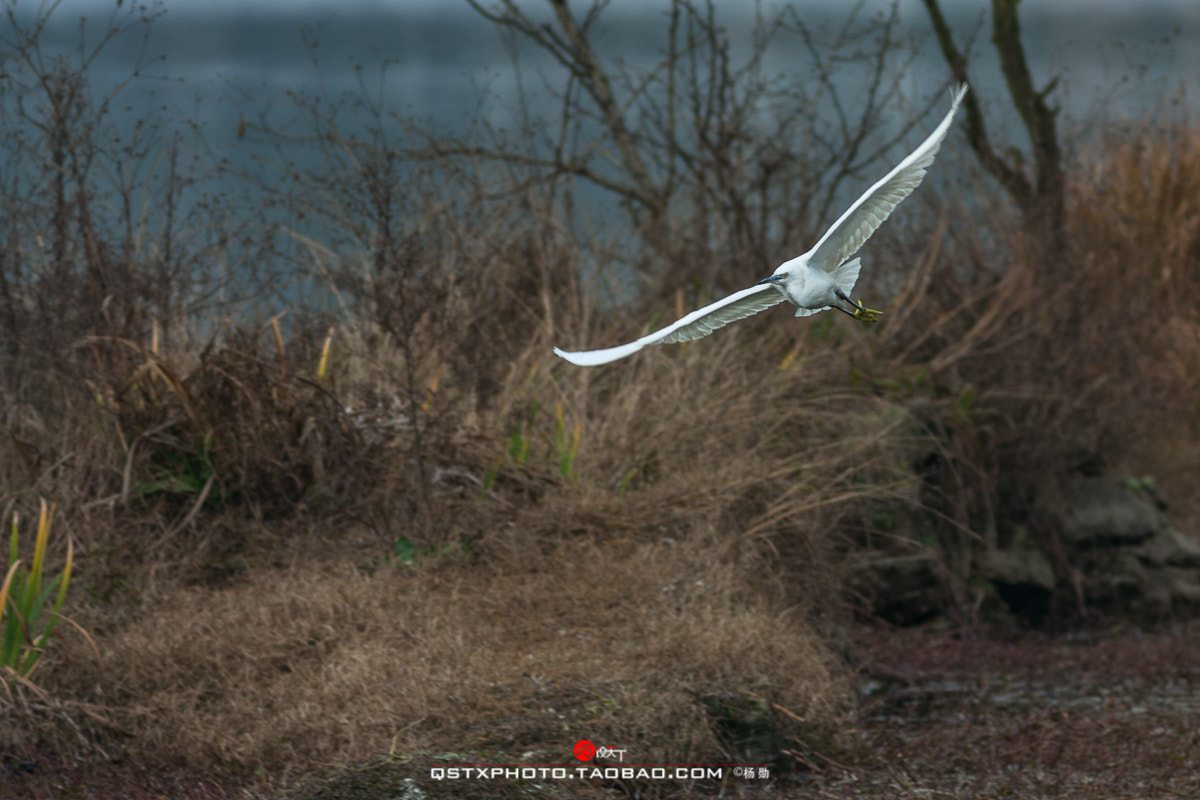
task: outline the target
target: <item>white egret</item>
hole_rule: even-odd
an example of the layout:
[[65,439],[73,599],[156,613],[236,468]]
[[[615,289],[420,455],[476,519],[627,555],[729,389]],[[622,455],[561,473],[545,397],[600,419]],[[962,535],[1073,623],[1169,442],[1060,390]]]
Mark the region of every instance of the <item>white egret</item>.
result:
[[840,216],[811,250],[780,265],[773,274],[758,283],[684,316],[672,324],[624,345],[600,350],[569,352],[554,347],[555,353],[571,363],[582,366],[600,365],[631,355],[648,345],[690,341],[704,337],[732,322],[745,318],[787,300],[795,305],[797,318],[834,308],[865,322],[874,322],[882,312],[867,308],[848,297],[859,275],[860,259],[851,257],[888,217],[895,207],[921,183],[939,148],[968,89],[966,83],[957,87],[950,111],[926,139],[883,178],[873,185]]

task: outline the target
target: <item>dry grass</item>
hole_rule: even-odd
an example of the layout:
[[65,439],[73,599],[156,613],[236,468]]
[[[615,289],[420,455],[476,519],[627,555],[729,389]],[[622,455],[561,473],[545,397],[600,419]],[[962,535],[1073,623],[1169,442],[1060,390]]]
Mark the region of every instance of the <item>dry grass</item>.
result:
[[[110,365],[93,396],[79,395],[73,446],[88,448],[83,464],[60,463],[48,475],[64,497],[66,527],[82,545],[80,584],[91,600],[76,614],[101,644],[100,665],[68,637],[43,676],[49,692],[104,710],[78,733],[28,721],[14,728],[8,748],[34,754],[50,740],[65,751],[129,752],[147,760],[163,754],[278,770],[287,764],[346,762],[389,750],[542,752],[548,760],[569,754],[575,727],[637,750],[649,762],[715,758],[723,751],[698,695],[749,692],[771,699],[827,739],[852,705],[846,676],[809,619],[829,630],[843,612],[831,563],[834,523],[852,499],[873,491],[870,477],[887,463],[877,401],[819,383],[845,356],[753,324],[701,348],[660,351],[632,365],[634,381],[614,371],[589,376],[548,361],[542,337],[518,344],[465,327],[463,342],[448,343],[433,319],[417,324],[421,358],[412,387],[396,383],[408,361],[392,337],[363,322],[336,331],[329,378],[315,379],[319,336],[280,347],[267,329],[227,332],[222,343],[199,354],[167,355],[129,340],[89,345]],[[564,475],[554,425],[579,423],[579,457]],[[432,556],[412,568],[387,559],[401,539]],[[743,359],[745,340],[758,332],[762,358]],[[470,366],[485,359],[502,380],[484,381]],[[521,456],[509,453],[514,429],[530,444]],[[519,266],[496,261],[496,281]],[[461,306],[466,319],[482,318],[484,308]],[[463,356],[469,339],[488,352]],[[34,441],[38,429],[27,423],[19,434]],[[7,485],[31,491],[15,472]]]
[[1200,160],[1200,136],[1194,127],[1176,125],[1164,128],[1146,126],[1130,135],[1111,137],[1094,157],[1076,189],[1078,240],[1087,243],[1087,274],[1094,276],[1091,292],[1103,291],[1085,334],[1101,350],[1096,360],[1105,366],[1110,377],[1101,389],[1103,405],[1118,406],[1103,428],[1117,451],[1161,481],[1174,502],[1180,523],[1190,526],[1200,519],[1200,501],[1192,489],[1200,472],[1195,453],[1198,384],[1200,380]]
[[[885,403],[819,383],[846,356],[751,325],[710,347],[657,352],[633,365],[633,382],[613,371],[588,377],[546,361],[541,341],[525,345],[504,372],[506,383],[484,403],[453,357],[432,349],[421,379],[418,414],[366,364],[397,358],[387,344],[353,332],[337,336],[329,389],[311,380],[315,347],[279,353],[266,335],[244,335],[184,365],[141,353],[127,368],[141,378],[151,363],[166,376],[98,404],[110,421],[92,434],[121,433],[108,458],[135,471],[110,473],[97,505],[76,497],[68,525],[87,546],[80,573],[91,600],[75,613],[101,644],[99,664],[69,635],[42,676],[48,692],[98,710],[64,727],[49,714],[17,716],[6,747],[21,759],[125,754],[136,764],[163,758],[263,769],[271,779],[391,753],[480,753],[485,760],[567,760],[580,737],[627,747],[645,762],[724,760],[733,756],[705,709],[702,696],[752,693],[778,705],[783,728],[804,741],[829,741],[854,707],[849,675],[827,643],[844,615],[834,558],[836,521],[888,471],[887,427],[877,423]],[[559,469],[550,408],[562,403],[564,420],[580,422],[580,452],[570,476]],[[162,474],[165,464],[194,483],[167,491],[120,493]],[[387,557],[401,536],[429,555],[412,568]],[[525,459],[506,454],[516,421],[531,442]],[[745,340],[758,332],[762,359],[742,359]],[[204,444],[217,468],[207,474],[194,464]],[[481,487],[497,456],[502,458],[491,489]],[[426,458],[427,481],[414,478],[415,459]],[[411,437],[414,419],[425,436],[421,453]],[[328,402],[327,392],[343,393],[346,405]],[[316,430],[324,447],[303,443]]]
[[[549,346],[604,346],[642,333],[662,312],[708,301],[712,287],[640,298],[636,306],[599,314],[578,284],[584,249],[526,200],[438,199],[430,175],[414,174],[400,199],[367,159],[336,193],[364,251],[344,258],[313,243],[312,252],[345,302],[338,316],[295,316],[281,329],[168,316],[175,335],[160,346],[153,307],[112,314],[83,288],[104,232],[62,224],[62,269],[78,279],[56,286],[30,278],[12,289],[21,329],[36,330],[1,360],[4,397],[0,507],[27,509],[48,495],[78,550],[70,612],[98,641],[101,661],[67,628],[33,686],[0,693],[0,741],[7,762],[126,756],[132,764],[218,765],[239,786],[255,767],[278,786],[311,771],[379,757],[567,761],[578,737],[625,747],[641,762],[726,760],[733,757],[701,697],[752,693],[777,705],[783,730],[805,749],[844,747],[855,713],[841,572],[848,553],[929,546],[876,524],[874,516],[917,503],[937,513],[939,544],[965,609],[975,553],[1020,522],[1038,534],[1040,490],[1071,471],[1118,465],[1156,474],[1183,507],[1200,516],[1194,491],[1200,294],[1200,146],[1194,129],[1140,132],[1084,154],[1073,182],[1068,249],[1053,262],[995,207],[975,216],[959,207],[880,232],[898,291],[883,325],[866,329],[831,313],[798,322],[780,308],[696,343],[652,349],[616,366],[582,371],[553,358]],[[662,242],[679,274],[708,274],[715,257],[699,242]],[[56,221],[32,215],[13,228],[14,249],[32,258],[36,232]],[[158,253],[116,245],[132,278],[153,276]],[[28,325],[41,308],[79,309],[69,326]],[[913,743],[874,739],[881,753],[903,760]],[[332,326],[328,374],[317,369]],[[1003,735],[1029,737],[1023,719]],[[375,153],[396,170],[396,152]]]
[[[487,752],[496,760],[535,751],[544,761],[566,759],[578,734],[626,744],[647,761],[719,758],[724,747],[697,697],[708,692],[754,692],[806,720],[798,738],[834,739],[854,702],[838,657],[847,610],[838,598],[842,554],[861,533],[880,546],[869,517],[879,503],[911,502],[913,473],[905,460],[916,421],[935,433],[945,468],[927,481],[921,501],[946,513],[947,539],[969,554],[990,516],[1028,514],[1012,469],[1030,483],[1074,458],[1077,436],[1091,435],[1133,461],[1140,450],[1121,434],[1131,409],[1190,384],[1189,354],[1161,336],[1194,324],[1181,298],[1193,287],[1173,272],[1171,284],[1128,278],[1117,266],[1141,252],[1140,271],[1194,257],[1185,240],[1164,236],[1163,250],[1079,234],[1089,248],[1063,262],[1071,277],[1044,278],[1018,238],[1005,274],[966,280],[949,274],[979,243],[943,228],[913,242],[897,319],[874,331],[822,317],[798,328],[782,313],[751,320],[697,344],[652,350],[618,368],[578,371],[550,359],[546,309],[581,307],[567,283],[509,291],[451,295],[463,341],[448,341],[435,316],[414,323],[412,384],[397,382],[410,362],[387,329],[353,319],[335,329],[330,376],[315,379],[325,327],[302,324],[282,349],[266,329],[231,333],[206,353],[162,355],[146,343],[89,344],[106,377],[88,403],[76,399],[63,427],[32,407],[10,419],[9,436],[32,447],[3,474],[10,498],[51,489],[62,498],[64,523],[84,548],[78,574],[90,597],[75,613],[102,644],[99,665],[69,636],[42,678],[49,694],[77,704],[69,731],[35,703],[8,707],[12,752],[35,753],[49,741],[72,753],[87,745],[151,760],[164,754],[236,765],[263,765],[272,776],[289,764],[346,763],[385,753]],[[586,314],[555,320],[553,340],[565,344],[616,341],[641,329],[637,309],[599,324]],[[1106,175],[1078,187],[1081,231],[1102,225],[1103,199],[1123,207]],[[531,256],[529,248],[496,245],[492,262],[495,287],[509,283]],[[556,406],[566,427],[579,426],[579,452],[568,475],[561,468]],[[386,560],[400,538],[433,555],[413,569]],[[503,328],[533,331],[526,339],[489,334],[488,301],[503,296]],[[1152,195],[1175,193],[1180,237],[1189,232],[1186,194],[1162,177]],[[1137,147],[1119,151],[1112,169],[1140,170]],[[165,476],[188,477],[193,484],[136,492]],[[556,250],[533,254],[570,270],[572,261]],[[1099,332],[1116,319],[1129,329],[1118,341]],[[1185,420],[1189,402],[1176,392],[1171,419]],[[1108,378],[1113,363],[1123,364],[1129,380]],[[516,434],[529,445],[519,458],[511,452]],[[1043,347],[1048,359],[1023,357]]]
[[139,754],[209,755],[221,761],[267,765],[350,762],[389,751],[485,753],[490,761],[530,757],[541,763],[569,760],[574,742],[583,737],[629,747],[644,762],[693,761],[723,757],[694,693],[715,690],[757,693],[803,717],[814,730],[830,731],[851,706],[847,674],[799,615],[778,611],[747,585],[755,575],[719,561],[719,543],[711,536],[682,543],[570,541],[539,557],[488,566],[437,562],[424,569],[384,567],[367,571],[347,562],[262,573],[231,589],[178,589],[153,599],[135,621],[104,638],[104,666],[88,665],[85,652],[72,653],[72,664],[46,679],[61,693],[92,696],[113,711]]

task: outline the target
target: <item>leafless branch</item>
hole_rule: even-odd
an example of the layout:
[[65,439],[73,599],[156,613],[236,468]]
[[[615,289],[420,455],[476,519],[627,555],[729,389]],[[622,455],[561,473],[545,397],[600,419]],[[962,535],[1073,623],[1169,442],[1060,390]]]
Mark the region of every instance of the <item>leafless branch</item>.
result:
[[[405,153],[413,159],[489,162],[535,173],[514,180],[513,186],[549,185],[555,193],[562,177],[599,187],[621,202],[646,248],[664,265],[688,250],[702,256],[703,270],[693,273],[696,286],[743,283],[813,234],[837,202],[843,183],[883,157],[907,128],[881,146],[875,141],[885,109],[899,96],[895,67],[901,47],[897,32],[897,11],[878,19],[861,18],[862,0],[830,37],[816,38],[791,9],[767,13],[758,5],[748,55],[737,58],[712,0],[672,0],[665,10],[663,55],[655,65],[634,68],[602,57],[591,40],[608,2],[596,1],[572,10],[565,0],[548,0],[542,18],[516,0],[467,0],[479,15],[550,57],[565,72],[560,90],[562,119],[552,126],[530,127],[521,139],[481,144],[467,139],[452,142],[411,130],[421,145]],[[869,64],[868,103],[850,106],[834,71],[850,64]],[[790,76],[767,64],[768,52],[782,40],[803,54],[807,67]],[[714,249],[728,256],[713,259]]]
[[[1035,230],[1039,231],[1046,245],[1054,252],[1061,248],[1065,213],[1065,187],[1061,155],[1056,132],[1056,111],[1046,104],[1045,98],[1055,88],[1057,81],[1052,79],[1040,92],[1034,85],[1023,50],[1017,7],[1020,0],[992,0],[993,32],[992,42],[998,54],[1009,95],[1031,140],[1034,164],[1034,175],[1032,181],[1019,161],[1004,160],[991,144],[976,91],[967,95],[965,106],[968,140],[985,170],[995,177],[1010,195]],[[967,82],[968,59],[958,48],[937,0],[923,0],[941,51],[956,81]]]

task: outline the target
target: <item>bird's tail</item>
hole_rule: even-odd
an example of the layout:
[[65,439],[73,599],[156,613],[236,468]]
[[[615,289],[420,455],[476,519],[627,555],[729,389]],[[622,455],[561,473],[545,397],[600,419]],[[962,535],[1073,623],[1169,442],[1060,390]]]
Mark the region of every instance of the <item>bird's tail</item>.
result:
[[841,291],[848,296],[850,295],[859,275],[860,267],[860,258],[856,257],[848,261],[831,271],[830,275]]

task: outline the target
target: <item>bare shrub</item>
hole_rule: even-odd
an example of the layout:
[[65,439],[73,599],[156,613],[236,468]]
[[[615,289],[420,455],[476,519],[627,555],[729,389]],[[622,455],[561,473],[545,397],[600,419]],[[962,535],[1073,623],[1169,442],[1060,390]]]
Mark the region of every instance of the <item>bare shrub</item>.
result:
[[[469,1],[477,12],[562,67],[549,85],[563,109],[552,125],[528,117],[517,137],[504,137],[492,131],[491,141],[464,142],[426,136],[424,146],[409,153],[416,159],[505,165],[527,185],[547,185],[542,207],[569,223],[583,185],[607,194],[619,204],[637,237],[640,252],[626,252],[639,286],[650,298],[679,289],[706,291],[715,286],[740,287],[776,266],[780,254],[795,251],[835,218],[844,188],[883,166],[892,147],[911,130],[911,123],[880,137],[880,119],[901,103],[897,77],[915,49],[899,32],[897,3],[886,13],[868,18],[856,4],[836,31],[813,31],[793,9],[759,10],[743,56],[711,3],[673,0],[666,9],[661,60],[645,68],[601,53],[596,44],[608,4],[595,1],[574,12],[565,1],[551,0],[543,10],[528,12],[514,0]],[[864,84],[852,104],[833,72],[852,64],[862,70]],[[767,64],[779,50],[804,60],[800,74],[783,74]],[[696,265],[691,273],[675,268],[681,259]]]
[[[1039,509],[1056,484],[1072,474],[1116,468],[1158,474],[1170,483],[1176,473],[1165,458],[1187,473],[1189,461],[1177,444],[1193,440],[1181,422],[1193,413],[1195,346],[1195,288],[1188,265],[1194,259],[1196,222],[1189,192],[1195,181],[1194,133],[1186,126],[1142,129],[1120,126],[1078,155],[1078,170],[1070,176],[1065,247],[1055,259],[996,203],[977,215],[960,214],[947,218],[944,240],[931,242],[896,299],[902,318],[885,320],[868,376],[888,398],[921,408],[920,418],[941,447],[922,478],[923,503],[944,521],[940,548],[949,555],[951,572],[966,581],[979,548],[999,544],[1016,525],[1029,525],[1051,546],[1056,532],[1045,528]],[[1175,482],[1187,510],[1191,492]],[[969,593],[963,584],[958,590],[964,602]]]

